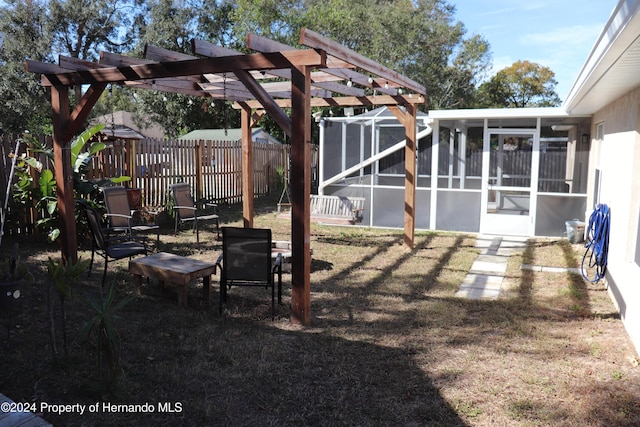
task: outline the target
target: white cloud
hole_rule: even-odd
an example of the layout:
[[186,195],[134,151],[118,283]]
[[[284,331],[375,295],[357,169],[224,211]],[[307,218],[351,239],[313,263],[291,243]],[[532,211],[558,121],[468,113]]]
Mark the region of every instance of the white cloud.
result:
[[538,45],[547,46],[551,48],[556,48],[560,45],[573,46],[579,46],[585,44],[591,46],[595,41],[603,28],[600,24],[590,26],[580,25],[559,28],[549,31],[525,34],[519,37],[519,41],[525,45]]

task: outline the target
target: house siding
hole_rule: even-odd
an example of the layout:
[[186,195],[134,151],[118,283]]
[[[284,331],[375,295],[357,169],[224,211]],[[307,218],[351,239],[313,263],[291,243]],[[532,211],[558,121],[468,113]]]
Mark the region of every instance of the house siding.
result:
[[[601,122],[604,126],[604,136],[602,141],[594,141],[590,164],[601,171],[601,186],[600,201],[607,204],[611,210],[611,224],[606,285],[610,295],[638,352],[640,352],[640,270],[638,249],[640,248],[639,236],[640,218],[640,88],[637,88],[600,110],[593,117],[592,135],[596,135],[596,128]],[[592,166],[589,176],[589,195],[588,206],[594,206],[595,201],[593,195],[595,171]]]

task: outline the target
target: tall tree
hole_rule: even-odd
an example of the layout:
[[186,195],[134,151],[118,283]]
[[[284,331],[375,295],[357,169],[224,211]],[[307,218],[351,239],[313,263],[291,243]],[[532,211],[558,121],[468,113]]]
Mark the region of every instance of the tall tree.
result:
[[233,12],[237,40],[243,40],[249,31],[297,46],[300,28],[306,27],[318,32],[356,51],[425,85],[428,95],[427,108],[447,108],[468,106],[479,75],[485,69],[490,59],[488,43],[480,36],[465,37],[466,31],[463,24],[454,20],[455,7],[443,0],[236,0],[237,5]]
[[140,33],[137,49],[140,53],[146,44],[150,44],[171,50],[190,54],[191,41],[196,33],[199,12],[206,13],[206,11],[201,11],[201,2],[197,0],[184,0],[180,1],[168,0],[146,0],[136,17],[136,26]]
[[[225,2],[207,2],[203,0],[185,0],[178,2],[171,0],[150,0],[145,3],[145,9],[136,18],[137,26],[141,28],[139,43],[136,50],[140,55],[147,44],[191,55],[191,40],[197,36],[202,36],[203,32],[198,29],[199,23],[206,23],[207,29],[215,33],[216,37],[209,37],[219,42],[219,37],[225,38],[228,33],[226,27],[231,24],[227,16],[217,9],[219,3],[222,7]],[[189,96],[143,90],[139,90],[136,97],[139,113],[147,116],[163,127],[168,137],[175,137],[198,128],[212,128],[237,127],[239,122],[239,114],[231,109],[226,102],[209,98],[195,98]]]
[[232,14],[236,5],[236,0],[202,0],[201,10],[206,11],[198,16],[198,36],[212,43],[223,46],[236,49],[241,49],[242,47],[234,37]]
[[5,7],[0,9],[0,30],[6,34],[6,38],[0,50],[0,106],[2,110],[0,117],[0,130],[11,133],[18,133],[28,130],[35,133],[51,133],[51,119],[50,105],[47,99],[45,91],[40,84],[39,76],[25,72],[24,62],[26,58],[42,61],[52,61],[52,56],[50,51],[51,37],[45,30],[47,15],[46,2],[35,0],[10,0],[5,2]]
[[[299,48],[299,30],[305,26],[426,85],[429,102],[423,108],[460,108],[469,106],[471,95],[490,59],[488,43],[480,36],[467,37],[464,25],[454,19],[455,7],[443,0],[130,0],[9,0],[7,10],[0,10],[0,29],[10,34],[6,47],[14,33],[25,38],[13,49],[15,65],[11,72],[16,73],[28,51],[34,59],[53,61],[52,52],[75,56],[86,59],[95,59],[102,48],[140,56],[146,43],[190,54],[190,40],[197,37],[238,50],[243,50],[247,33],[256,33]],[[225,102],[140,90],[134,104],[165,126],[169,135],[176,135],[196,127],[235,127],[239,116]],[[34,91],[44,96],[35,76],[30,76]],[[136,91],[124,91],[123,95],[131,96]],[[21,32],[21,26],[28,27],[30,32]],[[31,112],[37,103],[29,103]],[[115,107],[105,104],[103,110]],[[33,117],[26,113],[19,117]]]
[[132,29],[132,13],[135,9],[134,0],[50,0],[46,30],[52,35],[53,39],[52,49],[56,52],[82,59],[91,60],[97,60],[99,49],[119,52],[130,49],[134,40],[138,37]]
[[304,14],[305,7],[313,1],[295,0],[235,0],[235,4],[231,11],[230,16],[234,26],[235,39],[243,43],[247,34],[253,33],[288,44],[297,45],[296,37],[299,33],[299,26],[296,21]]
[[[20,132],[26,129],[38,133],[51,131],[51,108],[44,89],[40,85],[39,76],[24,71],[24,59],[30,59],[54,63],[58,54],[91,60],[97,59],[99,50],[104,49],[120,51],[128,48],[137,37],[132,29],[131,20],[139,0],[7,0],[0,12],[0,30],[6,33],[8,37],[0,51],[0,102],[6,113],[0,117],[0,126],[7,131]],[[76,98],[80,96],[81,87],[76,89]]]
[[560,105],[561,101],[555,90],[557,83],[554,72],[548,67],[524,60],[516,62],[510,66],[499,71],[488,81],[480,85],[477,95],[477,106],[482,108],[493,107],[519,108],[530,107],[550,107]]
[[[131,28],[133,10],[135,5],[127,0],[49,0],[49,18],[47,22],[46,31],[52,35],[53,41],[52,47],[53,51],[76,58],[90,60],[97,60],[99,56],[99,50],[103,49],[118,52],[129,49],[136,37],[133,31],[122,31]],[[78,103],[82,95],[82,88],[78,85],[75,89],[75,98]]]

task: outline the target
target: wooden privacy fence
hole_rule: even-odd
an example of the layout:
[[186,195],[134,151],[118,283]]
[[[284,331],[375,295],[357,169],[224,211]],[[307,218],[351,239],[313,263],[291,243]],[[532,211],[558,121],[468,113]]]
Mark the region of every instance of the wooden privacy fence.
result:
[[[0,208],[4,209],[5,200],[7,203],[7,208],[5,212],[5,222],[3,232],[6,235],[19,234],[32,234],[36,231],[35,226],[37,220],[41,218],[41,214],[34,208],[35,201],[24,201],[24,203],[16,203],[13,199],[13,191],[9,186],[9,182],[12,166],[12,157],[15,153],[19,156],[28,152],[26,143],[21,137],[21,135],[14,135],[2,134],[0,137],[0,156],[2,157],[0,161],[0,193],[1,197]],[[41,153],[28,153],[32,156],[38,159],[42,164],[44,169],[49,169],[53,170],[53,162],[50,162],[48,157]],[[52,138],[41,135],[35,137],[42,143],[52,146]],[[31,177],[34,186],[37,185],[40,175],[38,171],[31,169]],[[16,182],[15,174],[11,179],[11,184]],[[21,140],[20,144],[17,140]]]
[[[171,184],[178,182],[188,182],[191,186],[195,197],[215,200],[221,203],[237,203],[242,201],[242,150],[240,141],[207,141],[146,139],[107,141],[107,148],[98,153],[91,161],[89,179],[98,180],[123,176],[132,177],[126,186],[132,188],[139,188],[141,192],[141,207],[156,208],[166,205]],[[258,142],[253,142],[254,198],[282,190],[282,177],[289,174],[289,145]],[[16,216],[18,210],[10,197],[7,217],[13,218],[5,226],[5,234],[33,233],[35,221],[41,216],[32,207]],[[10,153],[14,151],[17,136],[3,135],[0,139],[0,150],[3,158],[0,164],[0,185],[3,203],[11,165]],[[318,149],[313,145],[312,156],[312,182],[317,182]],[[53,169],[44,155],[32,154],[43,162],[45,168]],[[51,147],[51,138],[39,137],[43,141]],[[34,173],[33,179],[36,184],[39,174]],[[20,153],[25,152],[25,146],[21,145]]]
[[[170,185],[177,182],[188,182],[191,186],[195,197],[230,203],[236,203],[242,201],[242,150],[240,141],[209,141],[144,139],[113,142],[94,159],[91,168],[92,179],[102,179],[125,175],[131,177],[128,187],[141,189],[143,205],[151,208],[166,205]],[[254,197],[268,194],[280,188],[280,177],[288,171],[289,146],[280,144],[253,142]]]

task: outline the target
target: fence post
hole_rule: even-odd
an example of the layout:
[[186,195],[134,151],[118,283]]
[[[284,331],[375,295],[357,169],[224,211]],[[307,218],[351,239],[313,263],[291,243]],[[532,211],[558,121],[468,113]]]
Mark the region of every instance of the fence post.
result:
[[126,151],[128,158],[128,174],[131,178],[130,183],[130,188],[135,188],[139,187],[137,183],[137,176],[136,153],[136,141],[128,139],[126,142]]
[[199,140],[195,146],[195,164],[196,186],[196,200],[201,200],[203,197],[203,166],[202,162],[203,156],[203,140]]

